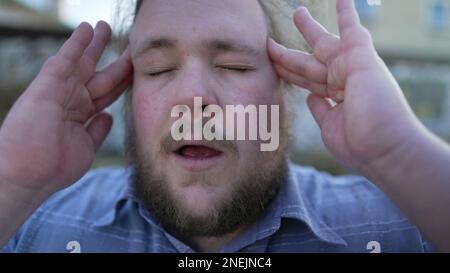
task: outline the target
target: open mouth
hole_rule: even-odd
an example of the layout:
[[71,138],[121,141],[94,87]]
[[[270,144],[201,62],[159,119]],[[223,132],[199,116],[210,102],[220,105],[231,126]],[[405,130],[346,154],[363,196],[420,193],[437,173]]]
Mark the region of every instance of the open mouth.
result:
[[174,146],[172,150],[176,164],[182,167],[187,170],[196,172],[205,171],[218,166],[223,163],[224,159],[224,151],[214,145],[214,143],[207,141],[181,141]]
[[182,157],[186,159],[195,160],[205,160],[220,156],[222,152],[211,147],[209,147],[201,145],[184,145],[175,151],[177,155]]

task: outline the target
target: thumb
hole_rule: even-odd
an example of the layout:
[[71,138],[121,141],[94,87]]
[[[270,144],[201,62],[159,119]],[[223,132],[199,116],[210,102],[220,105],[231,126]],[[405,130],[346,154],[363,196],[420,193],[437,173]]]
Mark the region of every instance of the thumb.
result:
[[111,129],[113,121],[113,119],[111,115],[105,112],[101,112],[93,118],[91,122],[89,123],[87,127],[87,131],[91,137],[94,143],[95,150],[97,151],[100,147],[103,142]]
[[326,99],[314,94],[310,94],[308,97],[307,102],[309,108],[314,118],[321,128],[325,117],[328,112],[328,111],[332,109],[331,105]]

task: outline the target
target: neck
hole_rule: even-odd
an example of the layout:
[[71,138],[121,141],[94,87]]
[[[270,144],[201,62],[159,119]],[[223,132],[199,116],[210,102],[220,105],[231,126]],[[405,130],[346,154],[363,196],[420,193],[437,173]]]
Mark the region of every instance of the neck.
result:
[[220,251],[221,249],[232,241],[245,230],[246,226],[243,226],[233,232],[222,236],[216,237],[193,237],[186,240],[193,249],[198,252],[205,253],[211,253]]

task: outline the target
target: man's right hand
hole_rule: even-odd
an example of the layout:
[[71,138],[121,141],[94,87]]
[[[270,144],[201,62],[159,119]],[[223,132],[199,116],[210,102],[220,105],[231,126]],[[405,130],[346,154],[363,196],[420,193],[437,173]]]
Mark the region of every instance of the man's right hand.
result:
[[12,192],[34,192],[38,195],[47,196],[72,184],[85,174],[92,164],[96,150],[101,146],[112,125],[112,117],[102,111],[119,97],[130,84],[132,80],[132,67],[128,50],[116,61],[100,72],[96,72],[96,65],[111,37],[111,29],[107,23],[99,22],[94,31],[89,24],[83,23],[78,27],[56,55],[47,61],[38,75],[12,108],[0,129],[0,189],[5,196],[10,188]]

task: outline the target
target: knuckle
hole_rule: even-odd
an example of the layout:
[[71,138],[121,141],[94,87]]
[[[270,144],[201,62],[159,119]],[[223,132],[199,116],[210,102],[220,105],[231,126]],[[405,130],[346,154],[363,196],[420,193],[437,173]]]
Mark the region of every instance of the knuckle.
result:
[[322,35],[317,41],[317,42],[314,48],[314,53],[318,56],[327,56],[330,49],[334,47],[339,39],[339,38],[336,37],[332,35]]
[[367,29],[360,25],[358,25],[345,29],[343,32],[343,37],[353,37],[357,40],[356,41],[362,44],[365,44],[372,43],[372,37],[370,33]]
[[307,75],[309,71],[308,72],[308,67],[310,67],[310,62],[311,62],[310,58],[298,58],[300,59],[296,60],[294,68],[296,72],[300,74],[301,75]]
[[305,60],[304,68],[305,72],[305,75],[310,77],[315,75],[318,69],[317,68],[317,64],[316,64],[314,59],[310,57]]
[[107,90],[109,90],[113,89],[114,85],[115,85],[113,79],[106,74],[105,73],[101,73],[100,72],[99,77],[100,80]]
[[59,60],[56,56],[52,56],[48,58],[43,65],[42,71],[45,73],[59,72],[62,71],[63,67],[62,63],[61,65],[61,60]]

